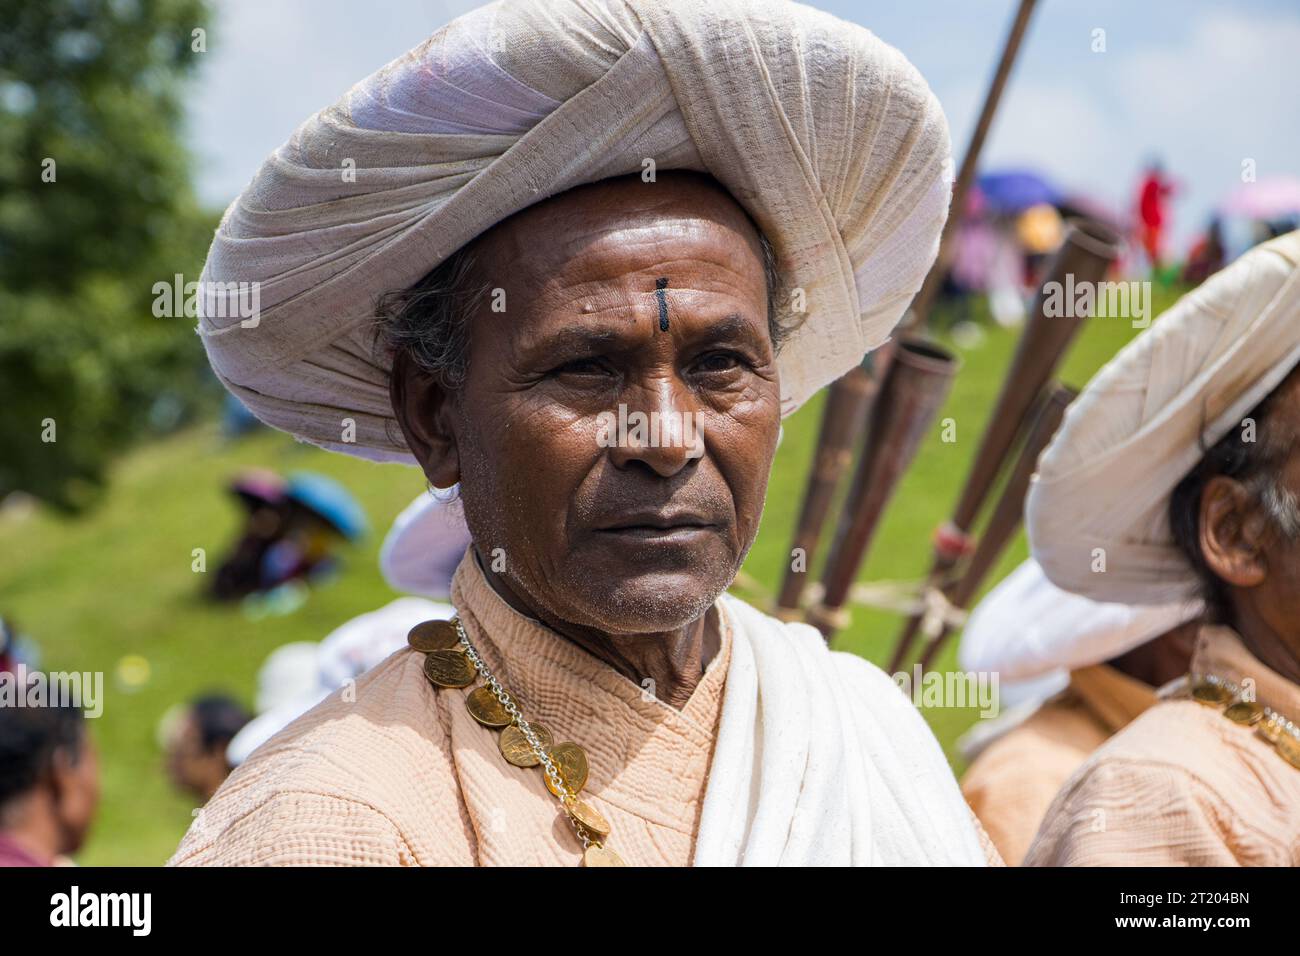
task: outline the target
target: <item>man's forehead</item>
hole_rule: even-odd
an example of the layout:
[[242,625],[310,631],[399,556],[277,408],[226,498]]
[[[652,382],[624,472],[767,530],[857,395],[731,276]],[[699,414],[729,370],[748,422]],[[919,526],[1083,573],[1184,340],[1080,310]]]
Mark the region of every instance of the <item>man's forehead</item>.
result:
[[577,209],[503,224],[485,246],[484,266],[501,280],[493,285],[531,285],[535,287],[621,280],[638,271],[661,273],[675,268],[681,274],[713,269],[733,273],[740,282],[762,281],[762,259],[756,236],[746,235],[737,225],[684,209],[612,213],[596,209],[590,216]]
[[719,333],[739,334],[736,325],[752,325],[754,334],[766,331],[767,280],[758,232],[739,205],[727,193],[699,176],[647,184],[633,178],[581,187],[534,206],[501,223],[479,241],[476,270],[488,286],[505,291],[505,312],[516,314],[508,335],[513,347],[525,349],[562,332],[616,339],[634,332],[628,325],[629,311],[657,310],[659,329],[695,334],[726,320]]

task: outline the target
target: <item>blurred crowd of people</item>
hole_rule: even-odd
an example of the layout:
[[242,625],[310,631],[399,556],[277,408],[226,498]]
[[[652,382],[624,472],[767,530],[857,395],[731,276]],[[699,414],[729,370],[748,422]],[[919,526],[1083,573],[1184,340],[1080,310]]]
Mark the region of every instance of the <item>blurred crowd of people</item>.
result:
[[968,318],[970,295],[986,295],[990,315],[1001,326],[1016,326],[1023,322],[1046,262],[1062,243],[1068,221],[1076,216],[1093,219],[1129,238],[1127,253],[1116,268],[1130,275],[1143,273],[1163,284],[1197,285],[1247,250],[1300,226],[1300,179],[1284,176],[1243,183],[1219,202],[1180,260],[1173,258],[1170,237],[1175,203],[1184,190],[1159,159],[1152,159],[1139,175],[1130,212],[1122,214],[1093,197],[1064,189],[1045,174],[1029,169],[1005,169],[980,175],[967,194],[944,287],[945,299],[957,305],[960,318]]
[[325,476],[303,471],[285,478],[271,471],[256,469],[241,474],[230,484],[230,491],[244,511],[244,521],[238,538],[212,578],[211,595],[219,601],[243,600],[252,596],[274,596],[277,590],[298,582],[323,582],[338,568],[335,546],[342,541],[355,541],[366,532],[366,518],[358,503],[341,484]]
[[[159,721],[157,736],[163,770],[174,789],[202,807],[230,773],[264,742],[331,693],[345,691],[358,677],[406,644],[405,633],[418,622],[452,617],[454,611],[446,601],[453,571],[470,540],[457,504],[423,494],[395,519],[381,550],[381,569],[389,584],[402,595],[383,607],[347,621],[319,642],[293,642],[274,649],[257,670],[255,700],[250,708],[228,691],[210,690],[169,709]],[[101,798],[99,758],[85,717],[77,706],[0,707],[0,866],[67,865],[84,843]],[[361,508],[342,486],[322,476],[300,473],[286,480],[268,471],[251,471],[238,476],[228,487],[245,512],[243,526],[228,558],[221,565],[211,596],[228,601],[272,594],[294,584],[321,581],[323,569],[337,562],[331,549],[339,540],[355,540],[367,527]],[[0,617],[0,675],[12,676],[38,667],[37,645]]]

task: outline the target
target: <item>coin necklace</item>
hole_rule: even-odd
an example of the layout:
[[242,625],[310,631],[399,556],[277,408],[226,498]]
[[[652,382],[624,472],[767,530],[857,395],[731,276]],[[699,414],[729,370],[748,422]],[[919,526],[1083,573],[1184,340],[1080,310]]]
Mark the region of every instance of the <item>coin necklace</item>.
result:
[[1300,726],[1284,715],[1253,700],[1245,699],[1241,688],[1233,682],[1212,673],[1195,678],[1191,691],[1192,698],[1203,705],[1224,708],[1222,712],[1225,717],[1245,726],[1254,726],[1259,737],[1271,745],[1280,756],[1294,767],[1300,770]]
[[408,645],[425,655],[424,676],[437,687],[464,688],[480,676],[486,681],[467,696],[466,705],[472,717],[483,726],[501,731],[498,741],[500,751],[509,764],[523,768],[541,766],[547,788],[557,797],[583,848],[582,866],[626,866],[622,859],[604,844],[610,833],[610,825],[596,809],[578,797],[588,778],[588,763],[585,751],[573,742],[554,743],[551,734],[543,725],[526,721],[513,698],[486,665],[457,617],[450,620],[430,620],[417,625],[408,632]]

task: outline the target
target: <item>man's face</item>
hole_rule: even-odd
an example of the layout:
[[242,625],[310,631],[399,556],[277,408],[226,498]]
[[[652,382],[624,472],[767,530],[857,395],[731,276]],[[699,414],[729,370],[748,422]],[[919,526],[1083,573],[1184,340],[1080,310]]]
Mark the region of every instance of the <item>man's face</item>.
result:
[[61,828],[60,853],[65,854],[75,853],[83,845],[95,815],[100,797],[99,766],[98,753],[89,731],[83,731],[82,743],[74,759],[64,751],[56,753],[56,772],[60,777],[59,796],[57,810]]
[[[504,293],[504,312],[485,304],[470,323],[470,369],[449,414],[467,519],[479,553],[514,592],[549,618],[610,633],[652,633],[678,628],[699,618],[730,584],[757,532],[779,425],[779,380],[767,324],[766,285],[757,233],[733,199],[701,177],[671,173],[650,184],[633,177],[582,187],[526,210],[477,241],[475,278]],[[425,465],[432,480],[447,475]]]
[[205,798],[209,797],[228,773],[223,747],[204,748],[202,731],[192,713],[186,713],[183,719],[178,722],[170,733],[165,753],[166,768],[174,785],[182,790]]
[[[1271,631],[1289,647],[1296,661],[1300,663],[1300,537],[1290,536],[1271,526],[1269,532],[1262,536],[1262,581],[1251,596],[1263,621]],[[1279,388],[1277,396],[1271,404],[1267,427],[1277,435],[1300,435],[1300,369],[1292,372]],[[1292,444],[1289,454],[1278,470],[1277,477],[1279,487],[1295,501],[1300,501],[1300,446]]]
[[1227,590],[1231,622],[1246,641],[1266,662],[1300,676],[1300,509],[1300,446],[1292,437],[1300,434],[1300,368],[1290,374],[1269,400],[1267,419],[1262,426],[1285,455],[1275,464],[1267,499],[1260,499],[1260,492],[1233,478],[1218,475],[1207,482],[1201,494],[1198,528],[1201,557]]

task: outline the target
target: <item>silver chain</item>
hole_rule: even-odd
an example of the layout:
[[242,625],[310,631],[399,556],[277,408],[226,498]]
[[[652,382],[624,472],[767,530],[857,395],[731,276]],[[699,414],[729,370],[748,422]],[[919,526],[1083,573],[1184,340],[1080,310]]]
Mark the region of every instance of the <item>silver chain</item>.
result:
[[[490,671],[480,655],[470,641],[461,621],[456,617],[455,623],[461,644],[465,652],[496,698],[522,733],[555,789],[559,793],[562,804],[566,807],[576,799],[576,794],[568,787],[555,764],[543,746],[539,737],[519,710],[513,699],[494,675]],[[593,843],[584,830],[567,810],[565,814],[582,844],[585,851]]]

